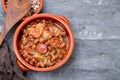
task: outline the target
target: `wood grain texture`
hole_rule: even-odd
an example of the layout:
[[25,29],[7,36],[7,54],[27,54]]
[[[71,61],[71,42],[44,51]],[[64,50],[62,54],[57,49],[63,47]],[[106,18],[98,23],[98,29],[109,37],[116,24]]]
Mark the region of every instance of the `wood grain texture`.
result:
[[30,5],[29,0],[9,0],[7,9],[7,13],[5,21],[5,23],[4,27],[0,33],[0,45],[1,45],[5,37],[9,31],[20,19],[24,17],[27,12],[29,11],[30,7]]

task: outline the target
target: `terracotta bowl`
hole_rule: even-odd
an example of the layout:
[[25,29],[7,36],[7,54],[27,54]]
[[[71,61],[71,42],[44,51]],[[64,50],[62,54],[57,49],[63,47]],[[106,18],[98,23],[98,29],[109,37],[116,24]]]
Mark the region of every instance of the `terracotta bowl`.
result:
[[[13,40],[13,45],[15,53],[18,59],[17,63],[20,68],[25,71],[27,71],[32,70],[45,72],[46,71],[51,71],[57,69],[63,65],[68,61],[72,54],[74,47],[74,36],[69,24],[68,19],[63,16],[57,16],[49,14],[39,14],[32,16],[23,21],[17,29],[16,29]],[[55,65],[51,67],[45,68],[39,68],[32,66],[23,59],[20,54],[18,48],[18,44],[20,36],[23,30],[26,26],[26,25],[30,23],[32,21],[37,19],[48,19],[54,21],[54,22],[59,24],[66,32],[68,36],[69,40],[69,50],[66,56],[60,63]]]
[[[43,0],[40,0],[40,5],[36,12],[32,15],[32,16],[39,13],[42,9],[43,4]],[[2,0],[2,6],[5,13],[7,13],[6,1],[8,0]],[[25,18],[21,19],[23,20],[27,19]],[[27,18],[28,18],[28,17],[27,16]]]

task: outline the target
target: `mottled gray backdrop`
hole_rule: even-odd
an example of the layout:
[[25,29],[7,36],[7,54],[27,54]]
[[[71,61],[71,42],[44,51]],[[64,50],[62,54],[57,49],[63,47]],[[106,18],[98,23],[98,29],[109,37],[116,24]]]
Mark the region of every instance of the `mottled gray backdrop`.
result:
[[[43,8],[42,13],[50,13],[58,15],[62,15],[66,16],[69,20],[71,25],[71,27],[74,33],[75,39],[75,46],[73,54],[71,58],[64,66],[59,69],[52,72],[37,72],[31,71],[27,73],[27,77],[28,77],[32,80],[120,80],[120,0],[44,0],[44,4]],[[9,45],[13,51],[12,44],[12,40],[13,34],[17,25],[10,32],[7,37],[6,40],[8,41]],[[5,15],[3,11],[1,5],[0,7],[0,26],[2,27],[4,23],[4,19]]]

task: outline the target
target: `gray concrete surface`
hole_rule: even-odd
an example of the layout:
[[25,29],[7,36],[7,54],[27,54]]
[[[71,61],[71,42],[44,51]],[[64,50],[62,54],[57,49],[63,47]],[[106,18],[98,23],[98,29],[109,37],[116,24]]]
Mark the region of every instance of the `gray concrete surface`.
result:
[[[27,77],[31,79],[32,80],[120,80],[120,0],[44,0],[44,4],[43,8],[42,13],[49,13],[58,15],[62,15],[66,16],[69,20],[71,24],[71,27],[74,33],[75,37],[75,46],[73,54],[69,61],[62,67],[60,69],[50,72],[39,72],[31,71],[27,73]],[[14,32],[17,25],[10,32],[7,37],[6,40],[8,41],[9,45],[13,51],[12,44],[12,37]],[[3,22],[5,15],[0,6],[0,26],[3,26]]]

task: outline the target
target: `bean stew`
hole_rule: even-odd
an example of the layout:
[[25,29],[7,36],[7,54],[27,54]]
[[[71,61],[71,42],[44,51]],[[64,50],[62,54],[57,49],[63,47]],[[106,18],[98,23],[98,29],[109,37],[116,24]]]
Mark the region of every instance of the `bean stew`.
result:
[[36,20],[35,20],[29,23],[26,27],[22,32],[22,34],[20,38],[19,45],[19,51],[24,60],[31,65],[36,67],[43,68],[54,66],[54,65],[59,63],[60,62],[64,59],[68,52],[68,46],[69,42],[68,40],[68,36],[65,30],[58,24],[53,21],[45,19],[38,19]]

